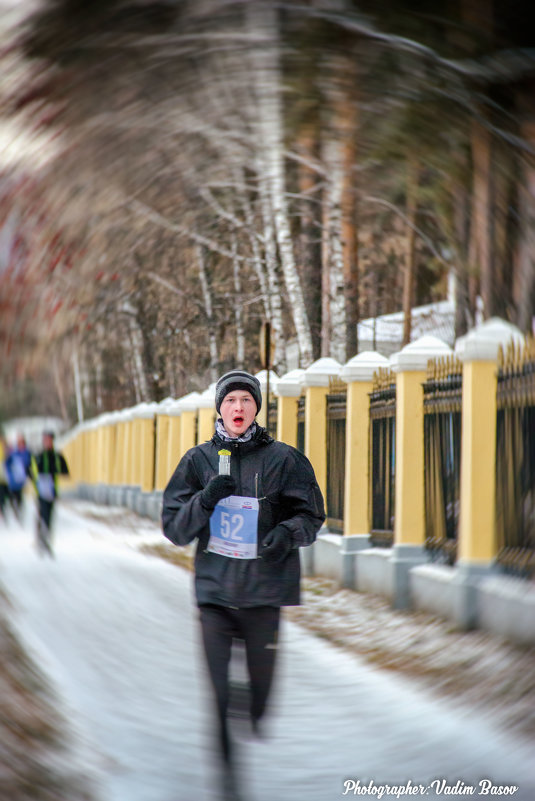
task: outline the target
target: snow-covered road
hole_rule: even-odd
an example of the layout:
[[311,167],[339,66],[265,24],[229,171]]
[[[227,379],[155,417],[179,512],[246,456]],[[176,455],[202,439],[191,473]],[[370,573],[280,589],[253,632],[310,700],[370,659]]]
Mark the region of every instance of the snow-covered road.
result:
[[[79,754],[93,773],[100,801],[214,801],[218,796],[211,727],[210,700],[198,637],[190,574],[159,559],[141,554],[135,546],[142,540],[161,540],[158,528],[149,521],[121,524],[117,510],[100,510],[100,519],[86,516],[91,505],[71,503],[57,508],[54,560],[37,556],[33,543],[31,514],[28,509],[24,529],[14,521],[0,529],[0,580],[15,604],[15,619],[23,635],[53,681],[80,740]],[[371,667],[285,621],[268,741],[242,743],[244,795],[247,801],[332,801],[339,798],[420,797],[417,784],[426,798],[494,797],[518,786],[509,796],[521,801],[535,800],[535,757],[532,744],[498,731],[490,720],[432,697],[412,683]]]

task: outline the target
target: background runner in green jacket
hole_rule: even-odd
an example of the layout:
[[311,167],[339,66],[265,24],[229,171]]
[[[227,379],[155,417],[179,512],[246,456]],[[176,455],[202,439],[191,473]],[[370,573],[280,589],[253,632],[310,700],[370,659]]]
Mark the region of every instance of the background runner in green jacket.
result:
[[53,554],[51,542],[51,527],[54,504],[58,494],[58,475],[68,475],[68,468],[64,456],[54,449],[54,434],[46,431],[43,435],[43,451],[36,456],[32,457],[30,469],[32,481],[36,490],[38,503],[37,536],[37,547],[40,552],[45,552],[52,556]]

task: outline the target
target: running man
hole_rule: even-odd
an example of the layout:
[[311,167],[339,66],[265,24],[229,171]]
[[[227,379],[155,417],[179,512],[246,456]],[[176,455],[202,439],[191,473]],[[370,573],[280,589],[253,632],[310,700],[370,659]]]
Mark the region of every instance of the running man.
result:
[[41,453],[32,458],[30,470],[32,480],[36,489],[38,504],[37,537],[37,546],[40,553],[46,553],[53,557],[51,527],[54,506],[58,493],[58,476],[69,474],[67,464],[63,455],[54,449],[54,434],[46,431],[43,435],[43,449]]
[[[274,439],[254,421],[262,405],[261,385],[255,376],[240,370],[233,370],[220,378],[216,385],[215,406],[219,415],[212,439],[189,450],[180,461],[164,492],[162,520],[164,535],[175,544],[184,546],[197,538],[195,561],[195,587],[205,653],[217,710],[220,749],[228,780],[233,774],[232,746],[227,721],[229,709],[229,667],[233,640],[243,640],[249,678],[250,696],[248,712],[253,733],[259,733],[262,719],[267,707],[277,654],[280,607],[300,603],[300,565],[299,548],[312,544],[325,518],[323,499],[309,460],[295,448]],[[224,798],[240,798],[235,787]]]

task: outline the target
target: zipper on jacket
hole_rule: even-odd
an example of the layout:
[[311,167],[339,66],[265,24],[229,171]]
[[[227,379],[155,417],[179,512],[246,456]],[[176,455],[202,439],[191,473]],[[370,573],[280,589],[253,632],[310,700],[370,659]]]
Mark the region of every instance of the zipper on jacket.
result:
[[241,470],[241,460],[239,443],[232,443],[232,447],[234,451],[236,458],[237,463],[238,483],[237,490],[239,490],[238,494],[242,494]]

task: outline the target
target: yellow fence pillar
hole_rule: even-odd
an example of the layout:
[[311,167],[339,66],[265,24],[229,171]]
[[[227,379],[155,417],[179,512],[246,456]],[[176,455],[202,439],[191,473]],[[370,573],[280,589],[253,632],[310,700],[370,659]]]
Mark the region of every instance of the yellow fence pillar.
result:
[[278,379],[275,385],[275,393],[278,397],[277,406],[277,439],[293,447],[297,447],[297,424],[298,402],[302,392],[302,379],[304,375],[304,370],[300,369],[294,369]]
[[425,560],[425,522],[423,388],[427,375],[428,360],[451,354],[451,349],[441,340],[433,336],[424,336],[402,349],[392,359],[392,368],[396,374],[396,459],[394,544],[391,561],[392,565],[392,600],[396,608],[407,608],[410,604],[409,570]]
[[215,429],[215,422],[217,415],[215,408],[215,383],[210,386],[199,396],[198,407],[197,445],[212,439]]
[[305,392],[305,454],[309,459],[314,469],[321,492],[326,500],[327,476],[326,437],[327,426],[326,409],[326,397],[328,393],[329,379],[338,376],[342,366],[336,360],[329,357],[325,357],[316,361],[305,370],[303,377],[303,385]]
[[126,409],[123,413],[124,432],[123,451],[122,455],[123,461],[122,474],[123,472],[123,485],[127,486],[131,486],[133,468],[132,463],[132,452],[133,428],[132,413],[131,409]]
[[506,348],[510,342],[523,343],[525,339],[517,328],[494,317],[474,329],[458,343],[458,352],[463,364],[461,466],[460,487],[460,510],[458,540],[458,595],[455,613],[457,621],[463,628],[470,628],[477,623],[477,584],[482,575],[488,572],[497,554],[495,527],[496,503],[496,435],[497,413],[497,364],[499,347]]
[[118,439],[118,418],[119,412],[112,412],[109,416],[109,429],[110,451],[109,480],[110,485],[114,486],[118,484],[117,477],[117,461]]
[[[257,423],[262,427],[266,427],[267,421],[267,412],[269,400],[268,397],[268,377],[267,370],[263,369],[254,375],[260,382],[262,397],[262,407],[256,418]],[[269,398],[273,397],[275,383],[278,381],[278,376],[273,370],[269,370]]]
[[116,484],[122,486],[126,483],[125,480],[124,468],[125,462],[125,438],[126,430],[125,411],[120,411],[117,415],[117,440],[116,463]]
[[188,450],[196,445],[197,435],[197,411],[199,402],[201,395],[197,392],[192,392],[180,399],[177,404],[181,410],[180,421],[180,448],[178,454],[176,464]]
[[181,424],[180,420],[181,410],[177,399],[167,408],[167,413],[169,417],[169,422],[167,438],[167,447],[164,489],[175,470],[181,455],[181,446],[180,442],[181,428]]
[[152,492],[154,488],[155,474],[155,415],[159,405],[155,403],[142,403],[136,409],[137,428],[136,443],[136,483],[144,493]]
[[369,470],[370,394],[372,390],[374,373],[381,368],[388,367],[389,362],[385,357],[374,351],[368,351],[355,356],[342,368],[340,378],[347,383],[347,398],[345,452],[344,523],[344,537],[356,537],[353,550],[358,550],[368,545],[370,531]]
[[170,418],[168,414],[168,408],[174,402],[169,398],[159,403],[156,415],[156,430],[155,483],[155,489],[159,491],[163,491],[167,483],[167,459],[169,426]]

